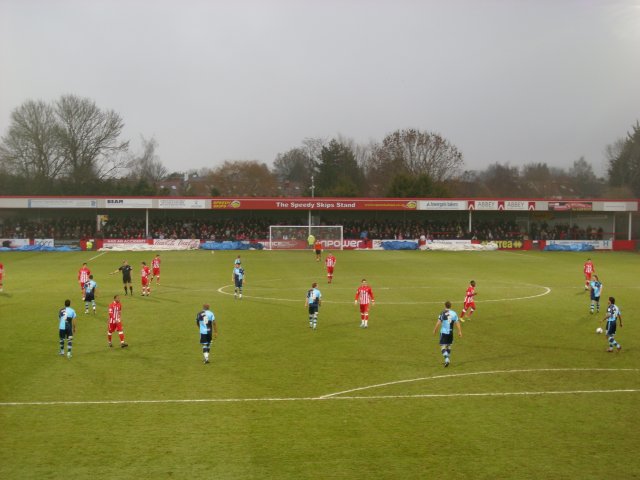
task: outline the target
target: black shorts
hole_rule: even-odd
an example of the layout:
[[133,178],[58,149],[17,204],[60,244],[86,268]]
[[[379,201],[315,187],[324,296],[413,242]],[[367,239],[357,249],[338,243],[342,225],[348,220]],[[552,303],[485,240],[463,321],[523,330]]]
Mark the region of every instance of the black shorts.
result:
[[322,251],[323,250],[318,250],[316,249],[315,251],[316,255],[321,255]]
[[318,313],[319,309],[319,305],[317,304],[309,304],[308,307],[308,311],[310,315]]
[[600,296],[594,296],[592,292],[591,296],[591,300],[597,302],[601,301],[600,300]]
[[606,334],[611,336],[614,335],[615,335],[616,331],[617,322],[615,321],[608,321],[606,325]]
[[441,333],[440,335],[440,339],[439,344],[442,345],[451,345],[453,342],[454,337],[453,336],[453,332],[447,334]]
[[203,334],[201,332],[200,337],[200,342],[202,345],[209,344],[212,342],[212,333],[209,333]]
[[131,277],[130,275],[123,275],[123,284],[131,283],[132,282]]
[[95,291],[93,290],[90,292],[85,292],[85,299],[84,297],[85,302],[94,301],[95,299]]
[[73,332],[72,325],[67,325],[65,329],[59,329],[59,338],[62,339],[68,338],[72,338],[73,334]]
[[237,288],[241,288],[243,285],[243,279],[241,279],[235,278],[235,287]]

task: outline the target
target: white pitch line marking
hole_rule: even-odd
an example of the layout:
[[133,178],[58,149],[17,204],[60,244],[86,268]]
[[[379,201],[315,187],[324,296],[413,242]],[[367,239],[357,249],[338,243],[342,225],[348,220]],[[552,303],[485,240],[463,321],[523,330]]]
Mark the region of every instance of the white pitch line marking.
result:
[[554,391],[493,392],[428,394],[396,395],[344,396],[343,394],[391,385],[426,380],[449,378],[476,375],[492,375],[506,373],[544,372],[571,371],[638,372],[640,369],[573,368],[563,369],[530,369],[472,372],[456,374],[440,375],[390,382],[352,389],[316,397],[229,398],[191,399],[130,400],[63,401],[17,402],[0,402],[0,407],[17,406],[67,406],[90,405],[156,404],[223,403],[275,402],[325,401],[334,400],[358,400],[432,398],[463,397],[482,397],[515,396],[589,394],[620,393],[639,393],[640,389],[582,390]]
[[430,394],[396,395],[351,396],[335,397],[331,397],[327,398],[323,397],[317,398],[320,400],[354,400],[365,399],[369,400],[382,399],[399,399],[422,398],[436,398],[459,397],[485,397],[508,396],[521,396],[573,394],[584,394],[623,393],[635,393],[640,392],[640,389],[613,389],[611,390],[580,390],[558,391],[535,391],[513,392],[491,392],[469,393]]
[[90,261],[94,260],[107,253],[109,252],[106,251],[104,251],[99,254],[87,260]]
[[417,381],[431,380],[469,376],[507,374],[514,373],[556,372],[564,372],[571,371],[576,372],[603,371],[607,372],[630,371],[638,372],[640,369],[617,369],[595,368],[558,368],[554,369],[527,369],[505,370],[474,372],[448,374],[401,380],[372,385],[346,390],[325,395],[319,398],[328,398],[359,391],[406,383],[419,382]]
[[[551,292],[551,288],[544,286],[536,286],[545,289],[542,293],[534,295],[522,297],[495,299],[486,299],[475,303],[501,302],[508,301],[525,300],[537,298],[547,295]],[[377,305],[413,305],[436,304],[442,304],[441,299],[436,301],[406,302],[376,302]],[[274,297],[266,297],[243,294],[243,298],[251,298],[259,300],[268,300],[290,302],[298,302],[301,300],[295,299],[289,299]],[[224,291],[225,288],[231,288],[235,285],[225,285],[217,289],[217,292],[224,295],[232,295],[232,293]],[[329,304],[351,304],[351,301],[333,301],[323,299],[322,303]]]

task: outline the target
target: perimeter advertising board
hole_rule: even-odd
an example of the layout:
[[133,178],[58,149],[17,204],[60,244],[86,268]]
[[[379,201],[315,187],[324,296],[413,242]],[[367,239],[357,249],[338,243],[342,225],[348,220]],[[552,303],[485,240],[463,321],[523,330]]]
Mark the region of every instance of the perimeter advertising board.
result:
[[549,201],[548,206],[549,210],[556,211],[592,211],[593,209],[592,202],[580,201]]
[[417,202],[413,200],[393,199],[359,199],[305,198],[259,199],[221,199],[215,198],[211,200],[211,208],[215,210],[335,210],[416,210],[417,206]]
[[546,243],[548,245],[566,245],[587,244],[592,246],[596,250],[613,250],[613,240],[547,240]]
[[134,209],[147,208],[151,208],[153,204],[152,199],[138,198],[107,198],[105,204],[106,202],[106,208],[127,208]]
[[207,208],[210,203],[210,200],[196,199],[158,199],[158,209],[203,209]]
[[97,199],[67,198],[61,198],[32,198],[28,200],[28,208],[97,208]]

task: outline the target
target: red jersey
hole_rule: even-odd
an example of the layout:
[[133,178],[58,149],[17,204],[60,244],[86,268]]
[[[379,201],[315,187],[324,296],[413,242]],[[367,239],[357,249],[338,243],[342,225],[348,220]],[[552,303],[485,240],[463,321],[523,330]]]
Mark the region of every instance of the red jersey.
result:
[[584,265],[584,270],[583,270],[585,275],[589,275],[593,273],[594,271],[594,266],[592,262],[591,261],[587,261]]
[[87,282],[91,273],[88,267],[83,267],[79,270],[78,275],[78,281],[83,284]]
[[469,286],[466,291],[464,302],[465,305],[469,304],[474,302],[475,291],[475,287],[471,286]]
[[0,263],[0,280],[2,277],[4,272],[4,268],[2,263]]
[[122,304],[119,302],[113,301],[109,306],[109,323],[115,324],[121,322],[121,316]]
[[325,262],[327,268],[332,268],[335,266],[336,260],[335,256],[334,256],[331,254],[330,254],[326,257]]
[[141,268],[141,277],[142,279],[146,279],[150,274],[150,268],[146,265]]
[[154,270],[159,269],[161,261],[159,257],[154,257],[156,258],[153,258],[151,265]]
[[316,241],[314,247],[314,249],[319,251],[323,249],[322,244],[320,241]]
[[355,298],[359,303],[361,305],[367,305],[374,300],[374,296],[371,287],[367,285],[361,285],[357,290]]

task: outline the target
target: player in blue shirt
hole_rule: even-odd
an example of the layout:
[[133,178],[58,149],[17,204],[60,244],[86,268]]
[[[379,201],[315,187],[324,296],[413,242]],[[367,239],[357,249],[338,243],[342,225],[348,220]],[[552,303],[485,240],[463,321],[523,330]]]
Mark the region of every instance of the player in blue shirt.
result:
[[59,310],[58,318],[59,322],[59,335],[60,355],[64,355],[64,346],[65,338],[67,341],[67,357],[72,358],[72,351],[73,335],[76,330],[76,313],[73,308],[70,307],[71,301],[67,299],[63,308]]
[[596,313],[600,311],[600,297],[603,290],[603,285],[599,280],[598,275],[594,275],[594,279],[589,282],[590,294],[591,303],[590,306],[590,313],[593,314],[594,312],[594,308],[596,309]]
[[93,279],[93,275],[90,275],[88,281],[84,283],[84,288],[85,296],[84,294],[85,308],[85,314],[89,314],[89,302],[91,302],[93,310],[93,314],[96,315],[96,308],[95,295],[97,287],[97,283]]
[[448,367],[450,363],[451,347],[453,340],[453,330],[454,324],[458,331],[458,336],[462,337],[461,323],[460,322],[457,313],[451,309],[451,302],[447,301],[445,304],[445,309],[440,314],[434,328],[433,333],[435,335],[439,328],[440,334],[439,343],[444,360],[444,367]]
[[309,319],[309,327],[316,331],[317,326],[318,314],[321,303],[322,294],[317,288],[317,284],[318,283],[314,282],[311,287],[308,291],[306,296],[305,305],[308,309]]
[[245,272],[241,264],[242,263],[237,263],[234,267],[232,275],[232,280],[234,283],[235,288],[234,291],[234,299],[242,299],[242,295],[243,285],[245,277]]
[[605,320],[607,320],[605,332],[608,338],[609,345],[608,352],[613,352],[614,346],[619,353],[621,349],[621,346],[615,339],[617,321],[619,321],[621,327],[623,326],[621,314],[620,310],[617,305],[615,305],[615,297],[608,297],[609,302],[606,315],[600,322],[601,323]]
[[200,343],[202,348],[205,365],[209,363],[209,355],[211,347],[212,338],[217,338],[218,332],[214,314],[210,309],[209,304],[204,304],[202,310],[196,315],[196,323],[199,329],[200,337]]

